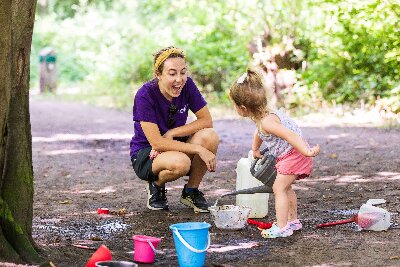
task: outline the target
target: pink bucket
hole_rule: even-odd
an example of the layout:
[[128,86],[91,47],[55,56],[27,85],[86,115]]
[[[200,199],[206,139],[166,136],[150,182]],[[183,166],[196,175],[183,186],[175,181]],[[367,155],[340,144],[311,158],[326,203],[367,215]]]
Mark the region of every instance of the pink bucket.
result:
[[144,263],[153,263],[155,260],[156,249],[158,245],[161,240],[161,238],[151,237],[152,236],[139,235],[135,235],[134,237],[133,235],[134,245],[134,261]]

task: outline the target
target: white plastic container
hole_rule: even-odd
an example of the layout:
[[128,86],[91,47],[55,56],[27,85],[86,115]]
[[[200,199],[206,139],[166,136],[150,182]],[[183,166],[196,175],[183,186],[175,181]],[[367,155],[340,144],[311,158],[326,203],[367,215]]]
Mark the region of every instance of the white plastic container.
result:
[[373,206],[373,205],[382,204],[386,202],[384,199],[370,199],[364,204],[360,208],[358,214],[358,218],[357,223],[360,231],[361,230],[384,231],[390,227],[391,223],[391,217],[389,212],[385,209]]
[[[251,208],[249,218],[264,218],[268,213],[268,207],[269,193],[257,193],[255,194],[240,194],[236,195],[236,206],[243,206]],[[236,182],[236,190],[238,190],[256,187],[263,185],[264,184],[252,176],[250,170],[252,155],[250,150],[248,158],[242,158],[238,161],[236,171],[237,175]]]

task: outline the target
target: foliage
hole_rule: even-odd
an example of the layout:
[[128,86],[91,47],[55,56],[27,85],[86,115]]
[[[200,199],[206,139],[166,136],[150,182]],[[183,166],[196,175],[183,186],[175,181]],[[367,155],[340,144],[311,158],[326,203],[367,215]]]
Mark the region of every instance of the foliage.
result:
[[308,46],[303,48],[307,53],[310,66],[303,76],[309,85],[317,83],[325,99],[339,103],[356,101],[360,100],[371,103],[382,97],[395,97],[392,91],[400,77],[400,39],[399,20],[400,6],[386,1],[373,0],[363,1],[337,1],[321,0],[314,3],[314,13],[324,11],[322,18],[327,22],[314,26],[314,30],[309,30],[305,35],[308,40]]
[[105,10],[111,7],[113,3],[113,0],[104,0],[100,1],[96,0],[49,0],[45,1],[39,1],[37,5],[37,11],[38,15],[57,14],[57,18],[61,19],[61,20],[74,17],[78,13],[83,12],[89,7],[94,7],[97,9]]
[[[253,17],[248,14],[254,14],[257,9],[257,1],[250,1],[247,3],[240,1],[204,1],[164,2],[153,0],[148,1],[140,1],[139,9],[142,19],[147,22],[147,27],[150,28],[157,22],[167,29],[172,29],[169,34],[176,45],[182,47],[186,51],[191,70],[196,80],[209,92],[223,93],[228,84],[241,72],[245,69],[250,60],[250,56],[246,47],[254,34],[254,24],[249,23]],[[159,29],[154,29],[156,35]],[[154,14],[161,14],[155,17]]]
[[[153,77],[152,54],[160,48],[171,45],[185,49],[192,75],[204,91],[223,101],[228,101],[225,92],[233,80],[243,72],[252,59],[249,48],[255,37],[261,37],[272,46],[283,46],[288,38],[293,39],[298,54],[294,56],[308,64],[306,70],[298,70],[299,82],[288,94],[287,105],[292,107],[303,106],[302,96],[308,95],[319,103],[324,99],[333,103],[360,102],[375,103],[379,99],[390,99],[384,103],[392,103],[398,85],[400,65],[399,17],[400,6],[397,0],[296,0],[292,1],[276,0],[257,0],[241,1],[237,0],[215,1],[210,0],[198,1],[194,0],[176,1],[141,0],[130,1],[114,0],[101,1],[95,0],[51,0],[45,9],[38,13],[32,48],[32,83],[37,83],[37,55],[42,47],[50,45],[56,48],[58,55],[58,67],[60,80],[65,83],[78,82],[98,95],[108,94],[114,99],[124,99],[132,93],[133,84],[139,84]],[[394,104],[389,104],[392,111],[397,110]]]
[[[59,77],[61,81],[84,83],[86,88],[96,90],[98,95],[103,94],[112,94],[119,93],[113,89],[123,87],[128,91],[128,85],[137,78],[136,69],[141,67],[137,64],[143,61],[143,56],[136,51],[143,47],[149,50],[152,46],[145,47],[145,43],[134,46],[138,39],[144,40],[147,35],[146,30],[139,26],[131,14],[121,12],[126,8],[135,9],[134,4],[120,4],[116,3],[111,10],[100,10],[95,7],[85,7],[85,12],[79,12],[72,18],[57,20],[56,14],[39,18],[35,26],[32,54],[33,70],[37,61],[39,47],[52,46],[57,50],[57,62]],[[33,81],[37,76],[37,69],[32,74]]]

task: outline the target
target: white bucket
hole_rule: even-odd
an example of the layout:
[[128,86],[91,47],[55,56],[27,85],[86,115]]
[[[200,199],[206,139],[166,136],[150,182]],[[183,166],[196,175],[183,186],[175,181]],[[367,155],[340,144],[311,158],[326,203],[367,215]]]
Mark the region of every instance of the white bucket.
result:
[[[248,218],[264,218],[268,213],[268,209],[269,193],[256,193],[254,194],[238,194],[236,197],[236,205],[241,206],[250,207],[251,211]],[[250,171],[252,154],[250,150],[248,158],[242,158],[238,161],[236,171],[237,175],[236,182],[236,190],[240,190],[261,186],[264,184],[262,182],[253,177]]]
[[211,206],[209,209],[212,216],[213,216],[216,227],[221,229],[238,230],[244,228],[247,224],[247,220],[250,214],[251,208],[239,206],[231,205],[224,205],[222,206]]
[[390,213],[386,210],[382,208],[376,207],[371,204],[373,202],[368,202],[362,205],[359,210],[357,223],[360,231],[361,230],[384,231],[390,227],[391,223],[390,221],[391,219]]

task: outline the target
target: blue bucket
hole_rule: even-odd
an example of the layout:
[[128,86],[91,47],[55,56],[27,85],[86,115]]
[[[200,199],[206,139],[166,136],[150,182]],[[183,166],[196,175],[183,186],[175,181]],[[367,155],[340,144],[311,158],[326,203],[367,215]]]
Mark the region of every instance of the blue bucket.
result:
[[211,225],[205,222],[186,222],[184,223],[179,223],[170,225],[170,229],[172,230],[178,261],[179,266],[183,267],[200,267],[205,265],[206,257],[206,252],[210,245],[210,240],[209,229]]

